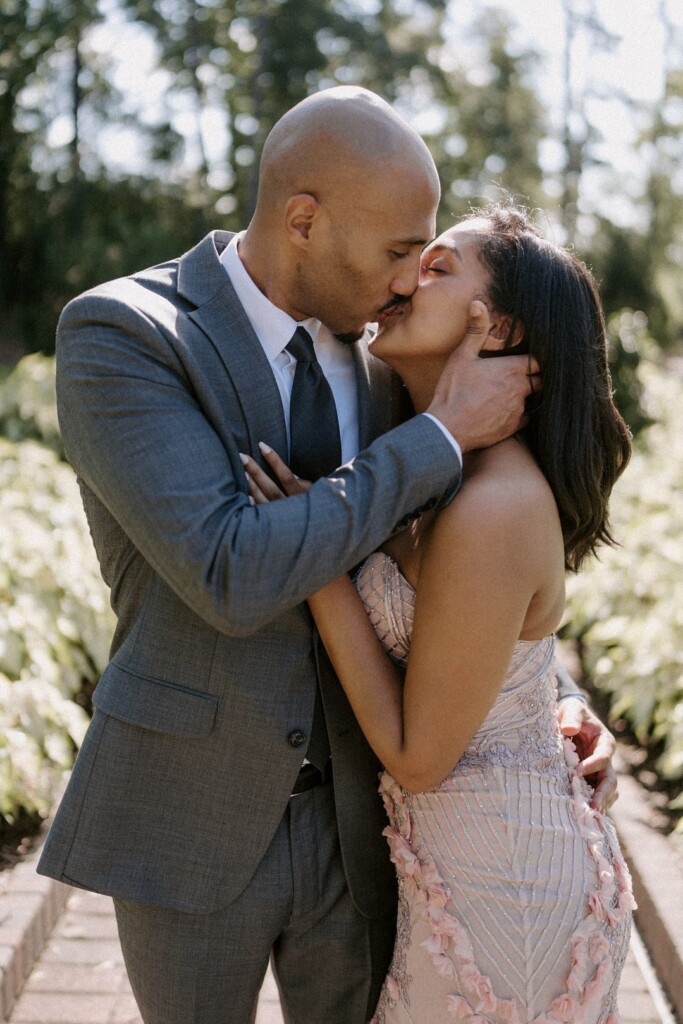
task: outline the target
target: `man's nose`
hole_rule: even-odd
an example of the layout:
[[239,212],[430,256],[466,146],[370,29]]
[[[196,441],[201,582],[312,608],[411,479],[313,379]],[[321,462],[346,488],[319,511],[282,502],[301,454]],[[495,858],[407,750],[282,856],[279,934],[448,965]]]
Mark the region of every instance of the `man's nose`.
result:
[[418,253],[414,258],[407,258],[401,262],[400,267],[392,280],[390,287],[392,292],[397,295],[408,297],[412,296],[417,288],[419,281],[420,257]]

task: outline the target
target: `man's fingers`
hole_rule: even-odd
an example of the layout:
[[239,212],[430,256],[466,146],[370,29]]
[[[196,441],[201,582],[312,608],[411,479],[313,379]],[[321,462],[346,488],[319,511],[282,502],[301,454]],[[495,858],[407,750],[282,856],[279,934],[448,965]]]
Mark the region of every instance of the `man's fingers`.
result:
[[606,771],[610,766],[610,756],[606,752],[597,750],[581,760],[577,766],[577,772],[580,776],[585,777]]
[[617,776],[613,769],[609,768],[602,775],[599,779],[593,793],[590,804],[595,810],[603,813],[607,811],[612,804],[618,799],[618,781]]
[[558,704],[557,716],[561,731],[564,736],[573,737],[579,733],[586,719],[586,704],[582,701],[568,696]]
[[611,764],[615,751],[615,743],[613,735],[605,729],[591,744],[590,740],[583,751],[584,755],[577,768],[579,774],[584,777],[592,774],[613,771]]

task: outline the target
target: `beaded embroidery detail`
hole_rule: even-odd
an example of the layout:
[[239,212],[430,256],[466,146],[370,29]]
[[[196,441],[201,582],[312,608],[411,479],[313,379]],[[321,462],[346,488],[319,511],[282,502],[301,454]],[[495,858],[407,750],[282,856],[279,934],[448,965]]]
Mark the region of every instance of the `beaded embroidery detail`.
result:
[[[617,983],[625,957],[630,911],[635,908],[627,866],[611,843],[611,828],[602,815],[589,808],[585,783],[574,771],[579,759],[570,740],[564,742],[573,798],[571,806],[598,871],[599,887],[588,895],[588,912],[572,937],[572,964],[564,993],[554,999],[548,1011],[534,1017],[533,1024],[578,1024],[595,1021],[601,1024],[620,1024],[616,1007]],[[400,900],[410,900],[430,927],[431,936],[422,943],[439,975],[457,978],[459,993],[447,996],[446,1012],[454,1019],[472,1024],[521,1024],[520,1009],[514,1000],[497,998],[489,979],[478,970],[469,936],[455,914],[446,909],[453,901],[432,859],[417,850],[411,840],[413,824],[410,808],[411,798],[386,771],[380,777],[380,790],[391,825],[384,830],[401,885]],[[386,1009],[396,1005],[406,991],[407,979],[400,971],[409,937],[399,933],[395,955],[372,1024],[384,1024]],[[399,973],[394,975],[394,965],[399,966]]]

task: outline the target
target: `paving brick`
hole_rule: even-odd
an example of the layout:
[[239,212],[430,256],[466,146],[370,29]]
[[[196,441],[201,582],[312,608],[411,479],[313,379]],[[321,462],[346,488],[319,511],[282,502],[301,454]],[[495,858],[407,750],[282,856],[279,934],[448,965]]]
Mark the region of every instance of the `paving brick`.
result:
[[[11,889],[12,893],[32,892],[37,892],[43,895],[49,894],[54,885],[52,880],[36,873],[33,862],[29,861],[23,861],[14,865],[11,871]],[[64,889],[69,889],[65,885]]]
[[255,1024],[284,1024],[284,1019],[281,1007],[279,1002],[274,1002],[269,1000],[259,999]]
[[85,964],[95,965],[107,962],[122,963],[122,955],[118,941],[110,940],[67,940],[56,936],[48,945],[42,962],[54,962],[72,964]]
[[110,913],[106,915],[101,913],[93,914],[77,913],[69,910],[61,917],[55,932],[60,938],[72,940],[85,939],[91,940],[95,939],[118,940],[118,932],[114,914]]
[[[63,914],[10,1017],[11,1024],[142,1024],[127,981],[117,938],[112,902],[103,897],[74,891]],[[635,960],[630,954],[624,971],[619,1001],[624,1024],[661,1024]],[[255,1024],[283,1024],[276,983],[270,969],[264,981]],[[18,914],[23,905],[21,900],[6,901],[6,906]]]
[[639,992],[630,992],[619,995],[618,1004],[619,1011],[622,1016],[622,1024],[661,1024],[661,1019],[654,1006],[649,992],[643,986],[643,990]]
[[0,1019],[4,1021],[8,1018],[15,1001],[16,991],[16,986],[13,966],[15,958],[15,952],[14,948],[7,946],[0,946],[0,1011],[2,1015]]
[[615,803],[612,812],[633,877],[634,890],[639,906],[635,916],[639,931],[657,969],[657,973],[679,1019],[683,1019],[683,874],[670,842],[651,827],[649,806],[640,798],[638,782],[626,773],[619,778],[620,799]]
[[633,991],[641,991],[644,983],[642,975],[632,955],[627,957],[621,977],[619,992],[623,994]]
[[284,1020],[279,1000],[279,995],[274,976],[269,968],[266,974],[260,995],[256,1020],[254,1024],[284,1024]]
[[47,936],[43,924],[43,907],[44,901],[40,893],[22,893],[6,892],[0,895],[0,945],[16,948],[22,946],[26,963],[27,971],[41,951]]
[[78,1024],[108,1024],[115,1005],[115,996],[110,994],[85,994],[77,993],[65,994],[25,992],[19,999],[11,1017],[12,1024]]
[[261,998],[267,1000],[279,1002],[279,995],[276,982],[273,974],[269,967],[266,974],[261,991]]
[[[23,862],[0,876],[0,1019],[11,1024],[143,1024],[128,984],[117,934],[112,901],[107,897],[71,888],[34,875],[32,865]],[[623,1024],[663,1024],[645,982],[646,968],[629,952],[619,993],[619,1005]],[[660,905],[670,876],[651,858],[652,838],[649,846],[639,845],[637,855],[639,883],[651,889]],[[267,972],[259,1002],[256,1024],[284,1024],[274,977]],[[641,839],[638,811],[633,811],[633,789],[622,787],[623,814],[629,834],[624,846],[635,846],[633,839]],[[656,885],[639,866],[649,864],[651,872],[662,876]],[[669,944],[676,954],[680,946],[680,936]],[[658,914],[672,921],[672,907]],[[673,893],[670,883],[667,890],[671,903]],[[15,998],[25,981],[23,992]]]
[[111,961],[93,966],[58,963],[42,958],[38,965],[33,969],[24,991],[66,993],[81,992],[85,994],[101,992],[118,993],[127,982],[125,968],[122,964]]
[[119,995],[112,1012],[109,1024],[143,1024],[142,1019],[140,1015],[132,993],[129,991]]
[[112,901],[110,897],[100,894],[71,888],[70,892],[69,903],[69,910],[75,912],[83,912],[89,914],[102,914],[110,917],[112,913]]

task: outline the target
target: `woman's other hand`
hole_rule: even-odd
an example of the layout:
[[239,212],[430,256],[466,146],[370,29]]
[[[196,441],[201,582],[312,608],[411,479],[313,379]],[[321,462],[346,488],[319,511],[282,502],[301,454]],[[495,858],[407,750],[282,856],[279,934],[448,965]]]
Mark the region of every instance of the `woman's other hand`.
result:
[[307,492],[311,486],[311,482],[301,479],[294,474],[274,450],[263,442],[259,442],[259,447],[264,458],[271,468],[279,482],[279,486],[250,456],[240,453],[240,457],[244,467],[248,482],[250,499],[253,504],[263,504],[286,497]]

